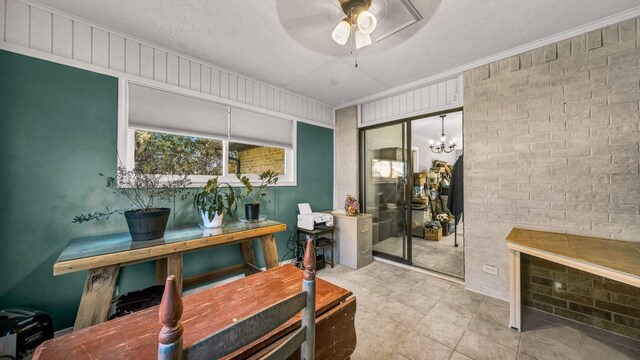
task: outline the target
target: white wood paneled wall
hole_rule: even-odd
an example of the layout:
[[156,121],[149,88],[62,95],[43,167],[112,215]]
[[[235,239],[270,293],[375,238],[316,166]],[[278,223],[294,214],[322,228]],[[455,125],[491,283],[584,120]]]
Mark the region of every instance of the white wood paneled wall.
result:
[[404,92],[365,103],[361,105],[360,119],[359,126],[364,126],[396,120],[409,117],[432,113],[453,108],[461,107],[463,103],[463,92],[462,75],[448,79],[442,81]]
[[253,107],[283,114],[288,118],[330,126],[334,125],[334,109],[330,106],[291,92],[177,53],[172,51],[96,25],[91,23],[34,3],[11,0],[0,0],[0,48],[111,75],[133,79],[139,77],[211,95],[224,103],[233,102],[247,105],[249,109]]

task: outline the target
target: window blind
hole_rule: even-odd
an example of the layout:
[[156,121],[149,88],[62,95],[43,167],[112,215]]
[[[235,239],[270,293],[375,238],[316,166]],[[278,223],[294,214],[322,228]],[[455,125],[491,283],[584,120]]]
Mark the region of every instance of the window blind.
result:
[[235,108],[231,108],[231,112],[230,141],[287,148],[289,149],[293,148],[293,121],[262,114],[242,109]]
[[197,98],[148,87],[141,85],[129,83],[129,127],[147,130],[197,136],[201,136],[227,140],[228,136],[228,106]]

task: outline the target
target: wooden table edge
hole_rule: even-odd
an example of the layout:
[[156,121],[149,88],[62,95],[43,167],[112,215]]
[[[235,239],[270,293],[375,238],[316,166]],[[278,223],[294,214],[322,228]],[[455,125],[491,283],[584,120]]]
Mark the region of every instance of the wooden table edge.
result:
[[640,276],[612,268],[600,265],[583,260],[579,260],[575,258],[528,246],[513,242],[508,239],[507,244],[508,249],[538,257],[567,266],[625,283],[633,286],[640,287]]
[[[131,250],[127,250],[125,254],[118,252],[75,259],[55,262],[53,268],[53,275],[55,276],[95,268],[99,268],[118,264],[121,265],[127,265],[139,262],[145,262],[165,257],[172,254],[182,254],[203,249],[208,247],[234,244],[257,238],[274,234],[278,232],[286,231],[286,224],[281,223],[255,229],[243,230],[227,234],[216,235],[166,244],[152,246]],[[245,233],[243,232],[251,232],[251,234],[234,239],[234,235]]]

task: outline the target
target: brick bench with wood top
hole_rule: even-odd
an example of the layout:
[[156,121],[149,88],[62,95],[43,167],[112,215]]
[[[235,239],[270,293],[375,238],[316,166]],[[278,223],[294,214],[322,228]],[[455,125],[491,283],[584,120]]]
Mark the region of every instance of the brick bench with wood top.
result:
[[[185,348],[185,359],[215,358],[205,351],[203,357],[189,355],[205,339],[215,337],[224,338],[225,349],[232,352],[220,358],[227,359],[259,358],[284,348],[291,349],[291,345],[285,344],[292,336],[312,347],[315,339],[314,359],[345,359],[350,357],[356,346],[355,320],[356,301],[351,292],[321,279],[314,279],[313,272],[307,265],[306,273],[291,265],[283,265],[215,288],[209,289],[182,298],[182,307],[176,305],[177,289],[174,278],[170,276],[165,296],[174,300],[163,300],[164,304],[44,342],[36,351],[33,359],[146,359],[159,358],[158,350],[167,345],[173,350]],[[314,296],[310,291],[315,286],[315,337],[308,332],[310,319],[303,322],[304,310],[271,331],[269,323],[273,326],[273,307],[278,311],[285,309],[292,311],[291,302],[310,308],[306,300]],[[249,327],[261,327],[268,334],[244,343],[242,338],[233,336],[247,331],[247,321],[252,324],[266,324]],[[159,310],[164,307],[162,318],[164,326],[159,322]],[[312,359],[308,354],[302,358]],[[313,252],[313,244],[309,248]],[[299,357],[294,353],[293,358]]]
[[518,330],[522,329],[521,306],[521,265],[520,257],[523,253],[610,279],[632,286],[640,287],[640,243],[549,232],[514,228],[507,237],[507,244],[510,254],[510,327]]

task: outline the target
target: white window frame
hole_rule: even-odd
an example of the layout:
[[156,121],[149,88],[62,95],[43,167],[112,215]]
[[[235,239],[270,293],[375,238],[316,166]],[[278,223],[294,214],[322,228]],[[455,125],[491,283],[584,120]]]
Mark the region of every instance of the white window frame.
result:
[[[231,101],[173,86],[148,82],[137,79],[133,83],[140,84],[183,95],[192,96],[198,98],[269,115],[293,121],[292,134],[292,149],[285,148],[285,174],[280,174],[278,182],[274,186],[297,186],[296,156],[297,152],[297,120],[288,115],[273,112],[252,106]],[[156,131],[152,129],[138,129],[129,127],[128,110],[129,102],[128,87],[130,80],[119,77],[117,146],[118,164],[123,163],[128,170],[134,170],[135,130]],[[227,182],[233,186],[243,186],[234,174],[228,174],[228,152],[230,142],[246,144],[250,143],[212,138],[214,140],[222,141],[223,147],[223,166],[222,173],[219,177],[219,181]],[[189,175],[192,184],[188,187],[201,187],[214,175]],[[247,176],[253,184],[260,184],[258,174],[242,174]],[[192,136],[187,133],[169,132],[157,130],[159,132],[185,136]],[[251,145],[278,147],[266,144],[251,143]]]

